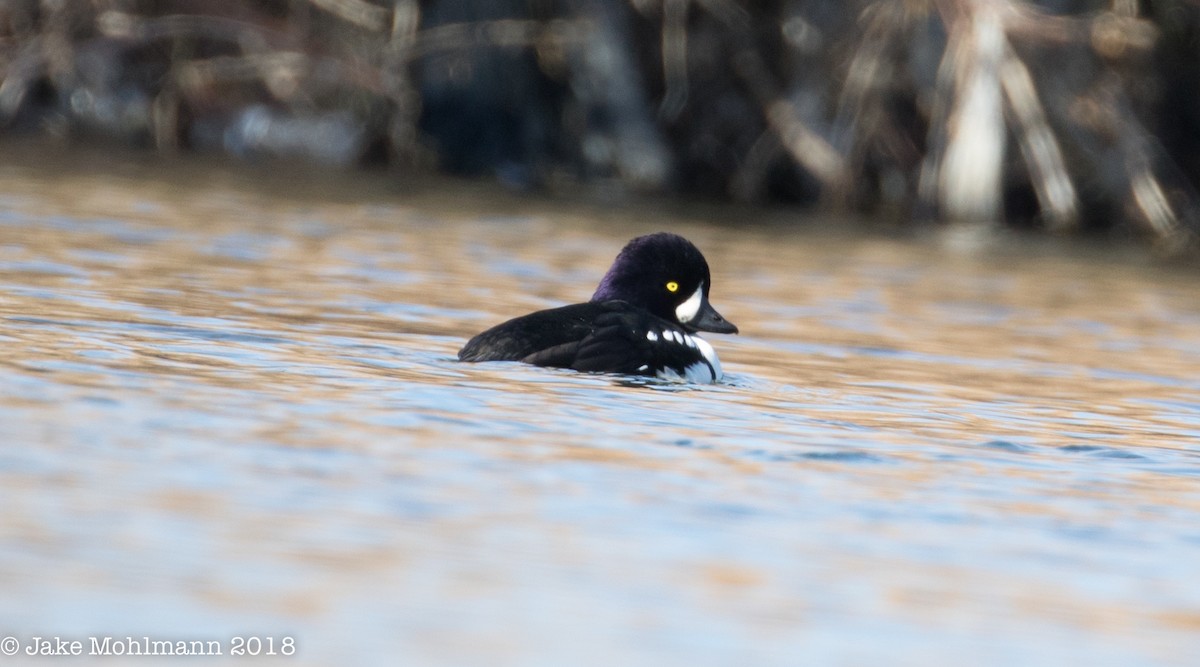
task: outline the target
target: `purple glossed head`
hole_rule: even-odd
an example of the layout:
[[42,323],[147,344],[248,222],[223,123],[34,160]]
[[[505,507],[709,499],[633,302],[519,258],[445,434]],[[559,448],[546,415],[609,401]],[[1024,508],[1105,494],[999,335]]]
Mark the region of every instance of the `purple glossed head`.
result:
[[710,268],[698,248],[683,237],[669,233],[657,233],[632,239],[621,251],[591,297],[593,301],[621,300],[646,309],[658,316],[693,331],[701,330],[722,333],[736,333],[738,328],[720,316],[707,300],[711,285]]

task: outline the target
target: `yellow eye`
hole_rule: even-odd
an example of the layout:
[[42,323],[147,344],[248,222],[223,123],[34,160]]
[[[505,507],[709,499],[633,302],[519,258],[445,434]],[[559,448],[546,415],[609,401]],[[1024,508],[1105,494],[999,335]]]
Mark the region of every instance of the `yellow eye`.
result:
[[678,283],[674,281],[669,281],[666,285],[666,289],[670,292],[674,293],[674,292],[678,291],[679,287]]

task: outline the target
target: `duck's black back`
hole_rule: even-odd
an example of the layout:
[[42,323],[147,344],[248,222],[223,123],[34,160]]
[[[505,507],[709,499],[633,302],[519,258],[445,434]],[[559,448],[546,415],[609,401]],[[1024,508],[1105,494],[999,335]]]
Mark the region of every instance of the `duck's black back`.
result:
[[652,375],[666,367],[680,372],[693,364],[708,363],[697,349],[686,344],[667,344],[662,334],[666,331],[676,332],[682,341],[687,333],[676,325],[623,301],[612,300],[579,304],[541,311],[507,321],[474,337],[458,352],[461,361],[521,361],[535,365],[574,369],[578,371]]
[[523,361],[530,355],[568,343],[580,341],[593,332],[595,318],[605,311],[604,303],[590,302],[540,311],[506,321],[473,337],[460,351],[458,356],[461,361],[475,362],[482,361]]

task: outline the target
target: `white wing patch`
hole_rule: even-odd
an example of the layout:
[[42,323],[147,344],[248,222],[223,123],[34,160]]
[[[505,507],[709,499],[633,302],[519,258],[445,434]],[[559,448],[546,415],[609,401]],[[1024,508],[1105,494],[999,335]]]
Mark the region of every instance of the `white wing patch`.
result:
[[697,317],[703,300],[703,289],[704,285],[702,281],[697,287],[693,294],[685,301],[675,308],[675,313],[678,321],[682,323],[687,323]]

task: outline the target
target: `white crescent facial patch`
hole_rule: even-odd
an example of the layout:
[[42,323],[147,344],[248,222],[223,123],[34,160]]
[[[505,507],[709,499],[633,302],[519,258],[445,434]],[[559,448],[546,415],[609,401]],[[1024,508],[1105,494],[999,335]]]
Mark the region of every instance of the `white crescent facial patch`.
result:
[[685,301],[675,308],[675,313],[679,322],[683,323],[687,323],[696,318],[699,312],[703,298],[703,283],[700,283],[692,295]]

